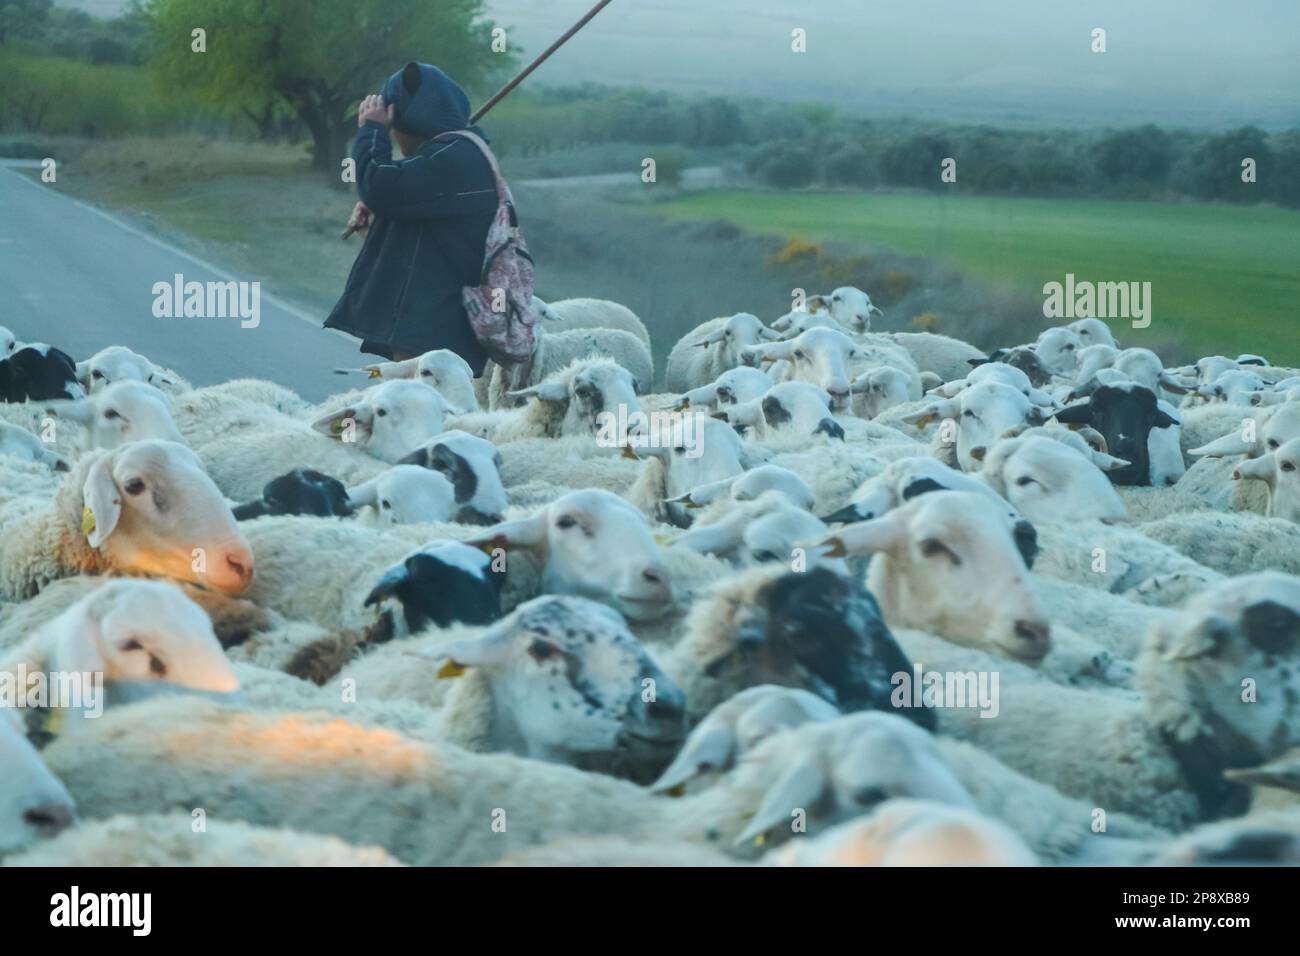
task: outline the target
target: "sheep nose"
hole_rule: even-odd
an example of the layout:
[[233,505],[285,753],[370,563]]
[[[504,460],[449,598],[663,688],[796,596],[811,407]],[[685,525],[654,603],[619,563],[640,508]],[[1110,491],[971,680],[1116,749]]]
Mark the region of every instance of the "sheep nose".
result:
[[982,462],[986,456],[987,452],[987,448],[984,446],[975,446],[970,451],[970,456],[973,460]]
[[40,830],[47,835],[52,835],[65,829],[73,824],[73,816],[71,807],[64,803],[52,802],[34,806],[25,810],[23,814],[24,822]]
[[246,584],[251,581],[253,574],[252,562],[250,558],[246,558],[242,556],[227,555],[226,560],[227,566],[238,578],[242,582]]
[[1017,620],[1014,626],[1014,632],[1027,646],[1022,656],[1038,659],[1046,655],[1050,645],[1050,626],[1043,622],[1026,620]]

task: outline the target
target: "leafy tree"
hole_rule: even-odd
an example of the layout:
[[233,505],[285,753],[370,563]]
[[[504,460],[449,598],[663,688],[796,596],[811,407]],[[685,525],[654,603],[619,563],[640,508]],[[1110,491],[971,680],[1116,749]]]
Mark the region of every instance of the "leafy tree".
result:
[[[1272,153],[1266,133],[1254,127],[1244,127],[1239,129],[1208,138],[1196,151],[1192,159],[1189,188],[1193,194],[1203,199],[1242,202],[1257,202],[1266,199],[1271,175],[1275,175]],[[1256,182],[1247,184],[1242,181],[1242,163],[1247,157],[1256,161]]]
[[1173,146],[1168,134],[1154,125],[1149,125],[1112,132],[1102,138],[1095,149],[1098,172],[1109,183],[1127,184],[1132,183],[1163,184],[1167,178],[1173,157]]
[[[150,0],[145,9],[155,46],[153,61],[166,81],[187,88],[217,107],[263,116],[269,103],[281,102],[294,112],[312,135],[314,168],[335,171],[355,130],[355,109],[362,96],[377,91],[384,79],[408,60],[434,63],[470,89],[481,89],[486,82],[512,65],[514,56],[491,51],[491,23],[483,20],[484,0],[234,0]],[[192,30],[206,30],[206,53],[192,51]]]

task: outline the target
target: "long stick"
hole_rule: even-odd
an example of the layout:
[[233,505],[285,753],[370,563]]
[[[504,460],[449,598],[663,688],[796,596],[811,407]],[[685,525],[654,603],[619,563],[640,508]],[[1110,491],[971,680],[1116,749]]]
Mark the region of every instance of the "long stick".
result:
[[[578,32],[605,7],[609,4],[612,0],[599,0],[600,1],[578,21],[472,114],[469,121],[470,125],[476,124],[481,118],[512,91],[558,49]],[[349,226],[340,237],[346,240],[355,230]]]

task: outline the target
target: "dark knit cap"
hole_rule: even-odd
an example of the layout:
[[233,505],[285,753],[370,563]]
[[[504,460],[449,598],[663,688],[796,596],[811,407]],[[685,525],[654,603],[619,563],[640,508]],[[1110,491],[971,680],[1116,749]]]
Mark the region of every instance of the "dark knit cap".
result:
[[394,106],[394,127],[403,133],[424,138],[431,137],[446,131],[464,129],[469,122],[470,108],[468,97],[462,88],[435,66],[411,62],[387,79],[382,92],[385,102]]

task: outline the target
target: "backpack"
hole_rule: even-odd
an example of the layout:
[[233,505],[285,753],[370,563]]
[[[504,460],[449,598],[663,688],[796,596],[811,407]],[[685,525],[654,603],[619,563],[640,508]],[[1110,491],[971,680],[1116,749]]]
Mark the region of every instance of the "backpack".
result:
[[487,234],[485,255],[479,285],[463,287],[462,297],[471,328],[480,344],[494,362],[504,366],[522,364],[531,360],[535,346],[534,328],[540,317],[534,305],[534,265],[521,232],[511,192],[500,171],[495,156],[480,137],[465,129],[439,135],[436,139],[443,140],[454,136],[463,138],[474,144],[488,161],[495,179],[498,196],[498,207]]

